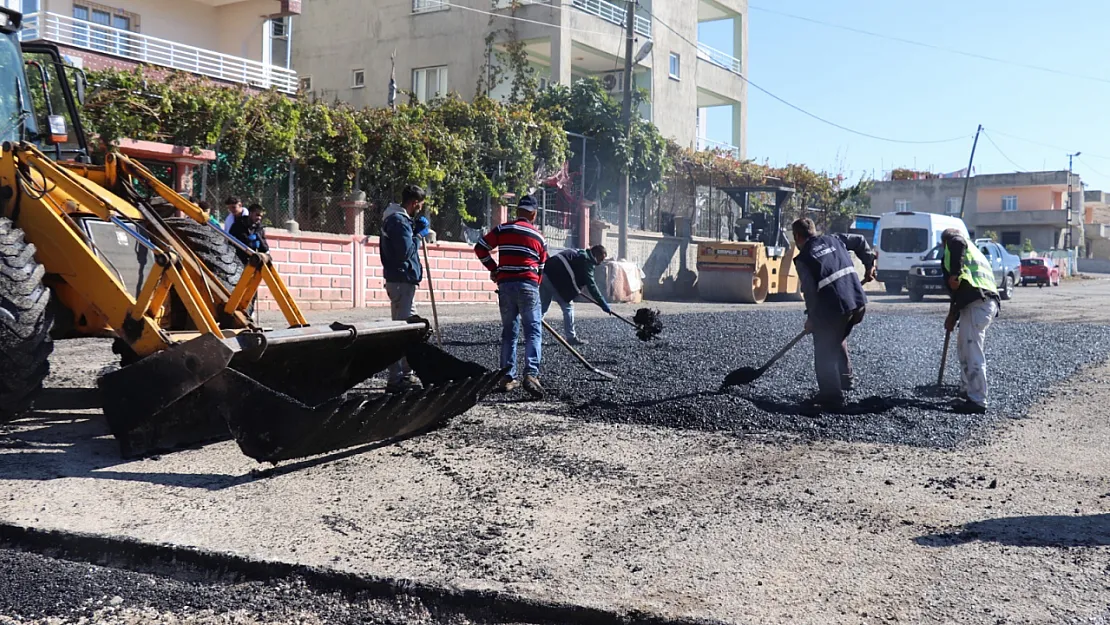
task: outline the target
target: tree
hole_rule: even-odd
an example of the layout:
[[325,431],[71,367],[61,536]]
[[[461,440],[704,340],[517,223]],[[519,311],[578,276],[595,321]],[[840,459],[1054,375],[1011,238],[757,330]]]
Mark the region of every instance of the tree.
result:
[[1030,239],[1026,238],[1022,246],[1021,251],[1025,253],[1031,253],[1035,252],[1035,247]]
[[993,242],[997,243],[999,238],[997,232],[990,230],[986,230],[982,235],[983,238],[986,238]]

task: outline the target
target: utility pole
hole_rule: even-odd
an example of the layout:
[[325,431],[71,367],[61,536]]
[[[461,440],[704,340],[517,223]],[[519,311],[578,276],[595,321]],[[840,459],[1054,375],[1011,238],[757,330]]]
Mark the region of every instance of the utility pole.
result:
[[963,220],[967,195],[973,167],[974,157],[977,145],[978,139],[983,128],[980,123],[977,128],[967,170],[965,173],[965,183],[961,200],[959,218]]
[[[636,0],[627,0],[626,29],[625,63],[623,79],[623,95],[622,120],[624,125],[626,145],[630,145],[632,130],[632,81],[635,14]],[[618,212],[618,248],[617,259],[627,259],[628,235],[628,215],[630,204],[630,176],[627,172],[622,176]]]
[[1081,155],[1080,151],[1073,154],[1068,154],[1069,161],[1068,176],[1066,214],[1066,219],[1065,250],[1070,250],[1072,246],[1072,239],[1073,235],[1072,231],[1073,209],[1072,201],[1073,185],[1072,183],[1073,159]]

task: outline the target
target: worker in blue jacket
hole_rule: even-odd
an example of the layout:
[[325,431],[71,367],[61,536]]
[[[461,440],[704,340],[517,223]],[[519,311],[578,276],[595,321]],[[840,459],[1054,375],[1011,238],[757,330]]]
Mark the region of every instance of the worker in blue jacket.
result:
[[595,267],[607,259],[607,251],[604,246],[596,245],[589,249],[567,249],[551,257],[546,264],[540,289],[542,314],[545,316],[553,298],[562,309],[564,321],[564,334],[571,345],[583,345],[587,342],[578,337],[575,326],[573,301],[584,288],[588,290],[592,298],[607,314],[612,312],[609,305],[596,284]]
[[[414,302],[416,291],[423,278],[423,268],[420,262],[419,248],[421,239],[430,235],[428,220],[424,216],[417,217],[425,202],[426,194],[420,186],[408,185],[403,190],[401,204],[391,203],[384,212],[380,240],[380,253],[386,290],[391,306],[391,319],[396,320],[406,320],[415,315]],[[387,390],[391,392],[399,392],[420,386],[419,380],[414,376],[406,360],[402,359],[390,366]]]
[[[862,285],[875,278],[875,256],[864,237],[852,234],[818,235],[813,220],[803,218],[793,222],[792,231],[798,252],[794,264],[798,272],[807,314],[805,329],[813,334],[815,366],[819,391],[815,399],[817,403],[832,407],[843,404],[845,391],[850,390],[854,383],[853,371],[847,348],[847,339],[854,327],[862,322],[866,309],[867,300]],[[861,282],[848,251],[854,252],[864,265],[864,278]]]

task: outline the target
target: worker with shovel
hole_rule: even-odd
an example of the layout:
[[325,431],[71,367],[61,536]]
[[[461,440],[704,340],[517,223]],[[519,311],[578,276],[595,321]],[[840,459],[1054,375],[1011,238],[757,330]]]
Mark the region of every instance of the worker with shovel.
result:
[[975,245],[970,244],[958,229],[949,229],[942,232],[943,256],[942,268],[946,285],[951,295],[951,307],[945,322],[945,330],[950,333],[959,325],[957,348],[961,367],[960,390],[961,399],[952,407],[956,412],[968,414],[984,414],[987,409],[988,393],[984,347],[986,331],[1000,310],[1001,304],[991,264]]
[[[476,256],[490,272],[491,278],[498,286],[498,298],[503,328],[501,340],[500,366],[509,370],[498,387],[505,393],[521,386],[517,379],[517,343],[521,324],[524,332],[526,362],[523,379],[524,390],[535,399],[543,399],[544,390],[539,380],[542,344],[542,319],[540,286],[548,257],[546,241],[534,224],[537,213],[537,203],[531,195],[525,195],[518,202],[515,219],[495,227],[480,239],[474,248]],[[498,260],[492,259],[491,251],[498,249]]]
[[[814,335],[815,367],[819,391],[814,401],[819,404],[834,407],[844,404],[844,391],[851,389],[854,383],[853,373],[847,347],[847,339],[853,328],[861,322],[865,313],[867,301],[862,285],[875,279],[874,255],[864,236],[848,234],[818,235],[813,220],[804,218],[793,221],[792,230],[798,253],[793,263],[798,270],[807,313],[805,329]],[[854,252],[864,265],[865,276],[861,284],[848,251]]]
[[[423,278],[423,272],[418,251],[421,237],[429,234],[427,219],[416,215],[422,210],[426,195],[420,186],[408,185],[403,189],[401,205],[391,203],[384,211],[380,241],[380,253],[385,281],[385,290],[390,300],[392,320],[406,320],[415,315],[414,300],[417,288]],[[414,375],[406,359],[390,365],[387,392],[401,392],[421,386],[419,379]]]
[[545,316],[553,299],[558,303],[563,312],[564,326],[564,336],[571,345],[585,345],[586,341],[580,339],[576,331],[574,313],[574,300],[584,288],[588,289],[592,299],[607,315],[612,312],[606,300],[598,288],[595,275],[595,267],[605,261],[608,252],[603,245],[596,245],[589,249],[566,249],[553,256],[544,267],[544,279],[540,288],[542,312]]

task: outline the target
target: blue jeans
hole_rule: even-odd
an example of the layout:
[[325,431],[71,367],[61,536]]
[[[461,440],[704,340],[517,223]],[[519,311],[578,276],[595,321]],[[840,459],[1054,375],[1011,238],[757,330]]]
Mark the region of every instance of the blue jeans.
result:
[[541,312],[545,316],[553,299],[557,302],[561,309],[563,314],[564,332],[565,337],[569,339],[577,339],[577,335],[575,327],[574,308],[573,301],[568,302],[563,299],[552,284],[550,280],[544,280],[540,287],[541,305]]
[[521,318],[524,326],[526,364],[525,376],[538,376],[541,359],[542,339],[542,318],[539,289],[538,285],[531,282],[502,282],[498,285],[499,293],[499,305],[503,327],[500,364],[502,368],[509,368],[507,375],[512,379],[517,379],[517,343]]

